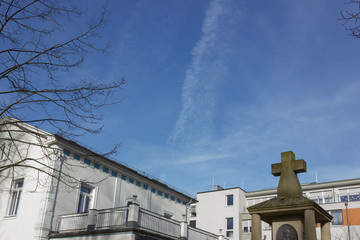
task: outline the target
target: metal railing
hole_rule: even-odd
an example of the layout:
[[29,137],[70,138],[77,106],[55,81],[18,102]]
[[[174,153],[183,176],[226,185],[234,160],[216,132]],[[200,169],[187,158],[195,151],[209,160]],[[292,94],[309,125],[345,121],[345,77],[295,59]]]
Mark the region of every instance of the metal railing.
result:
[[157,232],[166,234],[175,237],[180,237],[180,223],[177,221],[170,219],[164,217],[155,213],[148,211],[144,209],[140,209],[139,214],[139,221],[138,223],[140,227],[148,229]]
[[188,226],[188,239],[191,240],[218,240],[218,236],[216,235],[205,231],[197,228],[193,228]]

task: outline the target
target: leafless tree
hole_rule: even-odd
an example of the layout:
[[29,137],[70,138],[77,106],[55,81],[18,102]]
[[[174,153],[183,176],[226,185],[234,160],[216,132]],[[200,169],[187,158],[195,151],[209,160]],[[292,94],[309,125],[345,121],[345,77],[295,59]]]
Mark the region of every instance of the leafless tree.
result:
[[[43,145],[43,138],[38,137],[38,142],[24,142],[23,134],[40,134],[35,132],[29,132],[20,127],[13,128],[9,126],[18,125],[17,119],[23,122],[46,129],[60,137],[72,138],[87,133],[98,133],[102,127],[102,119],[97,110],[102,107],[117,102],[116,94],[125,84],[124,77],[112,82],[102,82],[91,78],[81,79],[74,77],[70,79],[63,79],[64,73],[80,66],[89,53],[108,53],[108,44],[99,44],[99,29],[103,25],[106,14],[105,6],[94,16],[80,7],[73,4],[77,1],[55,0],[0,0],[0,118],[7,116],[12,117],[0,122],[0,141],[8,143],[1,145],[0,153],[3,159],[8,159],[0,164],[0,176],[6,172],[11,175],[19,168],[30,167],[35,168],[40,172],[46,174],[55,170],[54,166],[48,165],[38,159],[32,159],[28,153],[33,145],[41,145],[45,157],[52,151],[51,147]],[[26,149],[19,149],[21,143]],[[15,159],[14,154],[19,154]]]
[[347,7],[345,10],[341,10],[340,13],[341,16],[340,19],[345,27],[345,28],[349,33],[349,35],[355,38],[360,38],[360,1],[358,0],[352,0],[345,2],[345,3]]

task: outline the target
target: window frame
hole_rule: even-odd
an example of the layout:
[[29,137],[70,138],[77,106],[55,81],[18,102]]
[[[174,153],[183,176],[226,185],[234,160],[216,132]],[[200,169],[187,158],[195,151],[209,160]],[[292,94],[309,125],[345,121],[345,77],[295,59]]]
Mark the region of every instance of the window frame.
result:
[[[95,195],[96,187],[93,186],[85,183],[83,182],[81,182],[79,186],[78,194],[75,212],[78,213],[85,213],[89,211],[89,209],[95,208],[94,207],[95,199]],[[87,193],[83,191],[82,190],[83,187],[89,189],[91,193]]]
[[233,194],[229,194],[227,195],[226,196],[226,206],[233,206],[234,204],[234,195]]
[[[226,237],[228,238],[232,238],[234,235],[234,219],[233,217],[230,217],[226,218]],[[231,222],[228,221],[232,220],[231,221]]]
[[[7,214],[6,216],[13,217],[17,216],[17,215],[19,208],[21,197],[24,185],[24,178],[20,178],[18,179],[14,179],[11,184],[11,191],[8,205]],[[17,187],[17,184],[20,183],[21,181],[22,183],[21,187]]]
[[[344,224],[344,220],[343,211],[340,209],[336,210],[330,210],[329,212],[333,217],[332,222],[331,220],[331,225],[334,226],[343,226]],[[341,215],[341,223],[339,222],[340,223],[336,222],[337,223],[333,222],[336,220],[336,216],[332,214],[337,214],[335,213],[340,213]]]

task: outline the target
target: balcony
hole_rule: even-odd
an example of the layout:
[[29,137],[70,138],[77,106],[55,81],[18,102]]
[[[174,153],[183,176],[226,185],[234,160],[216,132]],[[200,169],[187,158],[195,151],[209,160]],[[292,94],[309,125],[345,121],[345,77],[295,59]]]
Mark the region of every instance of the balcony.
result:
[[57,226],[55,231],[49,235],[50,240],[59,238],[64,239],[85,236],[94,236],[94,239],[110,239],[109,235],[121,232],[131,235],[140,236],[149,236],[154,237],[157,239],[179,239],[214,240],[226,239],[224,237],[213,234],[200,229],[188,227],[186,222],[181,222],[173,220],[139,207],[137,204],[132,204],[128,207],[126,207],[98,210],[92,209],[85,213],[67,214],[58,216]]

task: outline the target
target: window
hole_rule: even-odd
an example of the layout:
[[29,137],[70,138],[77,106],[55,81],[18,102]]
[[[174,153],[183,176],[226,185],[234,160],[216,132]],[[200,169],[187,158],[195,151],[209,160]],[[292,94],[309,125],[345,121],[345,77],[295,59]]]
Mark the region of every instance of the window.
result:
[[226,237],[233,237],[233,218],[226,218]]
[[169,195],[165,193],[164,196],[167,200],[169,197]]
[[243,232],[246,233],[250,233],[251,231],[251,221],[249,220],[243,220],[242,222]]
[[103,167],[103,172],[108,173],[109,173],[109,169],[107,167]]
[[20,179],[13,182],[13,186],[12,187],[10,204],[8,214],[10,216],[15,216],[17,213],[19,205],[21,195],[24,182],[24,179]]
[[74,159],[79,160],[80,160],[80,155],[76,154],[73,155]]
[[98,163],[94,163],[94,168],[99,169],[100,169],[100,165]]
[[65,151],[63,151],[66,156],[70,156],[70,151],[66,149],[63,150]]
[[129,183],[134,183],[134,179],[130,178],[129,179]]
[[331,224],[334,225],[343,225],[343,219],[342,210],[336,210],[334,211],[330,211],[330,213],[333,217]]
[[319,192],[310,192],[310,199],[319,204],[330,203],[334,202],[333,201],[333,192],[331,191],[321,191]]
[[324,200],[325,198],[325,203],[332,203],[333,201],[332,196],[325,196]]
[[156,189],[155,188],[151,188],[151,192],[154,193],[156,193]]
[[177,203],[181,203],[181,200],[177,198]]
[[196,228],[196,220],[190,220],[190,225],[189,223],[190,227]]
[[80,191],[79,200],[77,210],[78,213],[87,212],[88,212],[89,209],[92,202],[92,197],[93,188],[90,187],[83,184],[81,184]]
[[139,187],[141,186],[141,182],[137,181],[136,182],[136,186],[140,186]]
[[197,215],[196,212],[196,205],[191,205],[190,208],[191,213],[191,217],[195,217]]
[[127,179],[125,175],[121,175],[121,179],[124,180],[126,180]]
[[233,195],[227,195],[226,198],[226,206],[232,206],[233,204]]
[[117,177],[118,173],[116,171],[112,171],[111,174],[113,177]]
[[173,196],[171,196],[171,201],[175,201],[175,197]]
[[158,195],[161,196],[162,196],[162,192],[160,191],[158,191]]
[[91,161],[90,160],[85,158],[84,161],[85,164],[90,165],[91,163]]
[[143,187],[146,191],[148,189],[148,185],[144,184],[143,183]]

